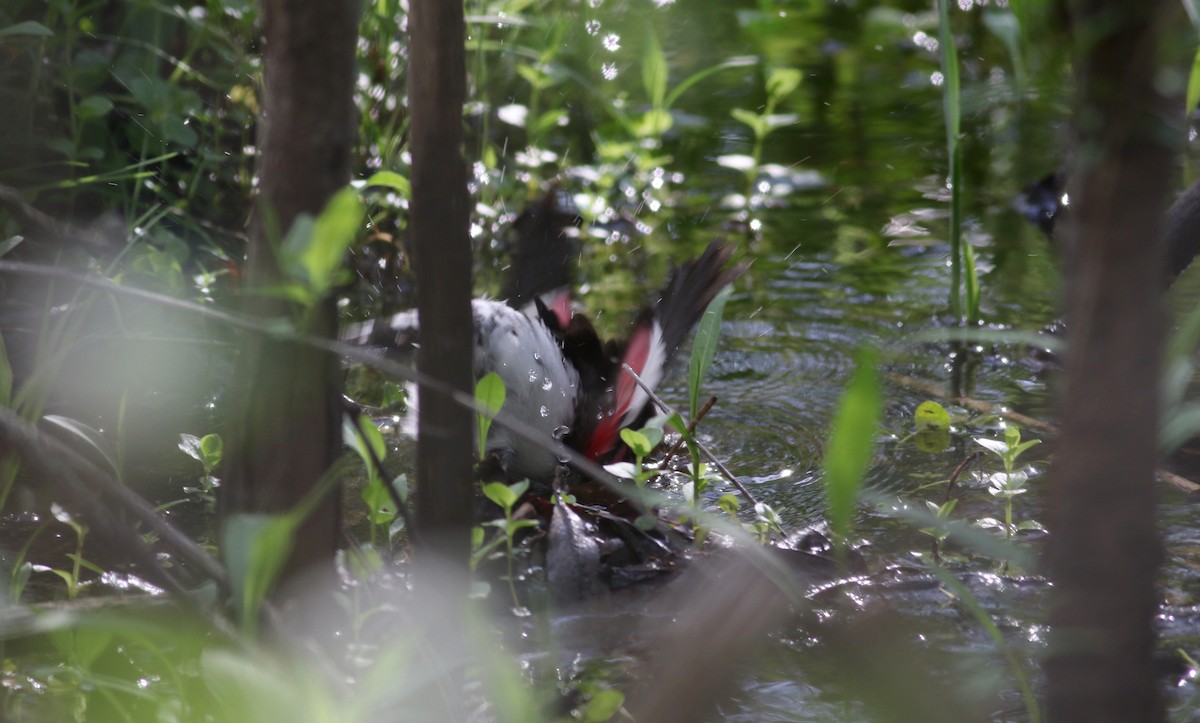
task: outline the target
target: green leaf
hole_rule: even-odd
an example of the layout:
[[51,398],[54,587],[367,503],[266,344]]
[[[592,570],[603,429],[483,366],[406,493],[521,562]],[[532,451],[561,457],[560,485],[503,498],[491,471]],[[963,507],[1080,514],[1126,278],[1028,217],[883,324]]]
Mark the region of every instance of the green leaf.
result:
[[487,438],[493,419],[503,406],[506,396],[506,391],[502,378],[494,371],[484,376],[475,385],[475,402],[484,410],[477,413],[478,454],[481,459],[485,455]]
[[481,378],[477,383],[475,389],[475,402],[485,409],[483,413],[493,417],[499,412],[505,402],[506,392],[503,381],[499,374],[493,371]]
[[766,135],[767,129],[763,120],[759,114],[740,108],[736,108],[731,110],[732,117],[741,122],[749,126],[757,137],[761,137]]
[[411,198],[411,185],[408,178],[399,173],[392,171],[379,171],[366,180],[365,187],[384,187],[389,188],[397,192],[406,198]]
[[975,442],[991,452],[1002,458],[1006,456],[1009,448],[1007,443],[1002,441],[979,437],[974,439]]
[[214,433],[206,435],[199,440],[199,449],[201,453],[201,463],[208,469],[213,469],[218,465],[223,457],[223,441],[220,435]]
[[316,219],[301,215],[295,220],[284,241],[281,251],[281,264],[289,277],[305,285],[315,298],[322,298],[341,281],[342,260],[346,250],[351,246],[363,224],[365,209],[356,192],[349,186],[334,194]]
[[620,710],[625,700],[625,696],[621,691],[613,689],[607,689],[592,692],[584,708],[584,720],[588,723],[598,723],[611,720]]
[[79,102],[77,109],[81,117],[85,119],[102,117],[108,114],[113,108],[113,104],[111,100],[105,96],[98,95],[94,95],[86,98]]
[[[506,511],[510,511],[516,503],[520,496],[525,491],[522,489],[519,494],[514,488],[521,484],[510,487],[498,482],[494,482],[483,485],[482,490],[486,497]],[[526,487],[528,483],[524,483]]]
[[880,384],[876,369],[876,356],[873,350],[865,347],[859,351],[856,368],[838,406],[824,458],[825,475],[824,480],[831,528],[840,544],[844,544],[850,533],[859,490],[873,454],[877,427],[882,407],[882,397]]
[[369,479],[373,482],[379,481],[378,476],[377,461],[386,458],[386,444],[379,429],[367,415],[359,415],[356,420],[344,414],[343,419],[343,442],[357,453],[367,470]]
[[695,419],[699,409],[700,387],[714,357],[720,333],[720,327],[725,305],[732,292],[729,286],[719,292],[709,304],[700,321],[693,343],[691,356],[689,362],[689,402],[690,418]]
[[643,114],[633,128],[634,135],[639,138],[656,138],[661,136],[670,129],[674,121],[669,111],[659,108],[651,108]]
[[292,513],[280,515],[254,514],[233,514],[226,522],[220,547],[230,579],[235,609],[245,631],[252,636],[256,630],[261,605],[277,580],[291,551],[300,517]]
[[769,97],[772,101],[777,102],[790,94],[798,88],[802,80],[802,74],[798,69],[790,68],[772,68],[767,71],[766,84],[766,89]]
[[386,525],[393,521],[397,514],[392,498],[381,479],[374,477],[362,488],[361,497],[368,509],[368,518],[372,525]]
[[664,108],[669,71],[665,55],[653,29],[649,27],[642,56],[642,68],[643,84],[647,97],[654,108],[660,109]]
[[51,29],[44,25],[35,21],[25,21],[8,26],[0,30],[0,39],[19,36],[38,37],[53,37],[54,33]]
[[619,433],[622,440],[631,450],[639,460],[649,455],[653,449],[647,436],[641,432],[628,428],[622,428]]
[[948,430],[951,422],[950,416],[943,406],[934,401],[928,400],[918,406],[914,414],[914,422],[918,431],[925,430]]

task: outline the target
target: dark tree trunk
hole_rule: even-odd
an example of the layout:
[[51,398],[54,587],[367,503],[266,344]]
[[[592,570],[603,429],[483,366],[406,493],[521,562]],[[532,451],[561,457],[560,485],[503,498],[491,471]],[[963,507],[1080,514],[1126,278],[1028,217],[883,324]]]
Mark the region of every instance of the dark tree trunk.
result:
[[1076,165],[1070,197],[1075,213],[1068,274],[1069,346],[1063,407],[1063,431],[1051,473],[1049,568],[1054,583],[1051,616],[1053,634],[1047,663],[1049,716],[1056,721],[1160,721],[1165,713],[1152,670],[1157,569],[1161,552],[1155,522],[1155,471],[1159,377],[1164,313],[1161,294],[1164,265],[1161,222],[1171,173],[1171,158],[1183,133],[1167,121],[1171,111],[1154,87],[1159,78],[1164,24],[1175,4],[1162,1],[1077,0],[1071,4],[1078,84]]
[[[259,161],[260,193],[250,248],[246,284],[251,291],[279,282],[280,273],[273,249],[299,214],[317,214],[335,191],[349,182],[356,121],[352,97],[359,9],[355,0],[262,0],[261,10],[265,44],[265,87]],[[314,487],[340,451],[339,362],[334,356],[299,345],[251,335],[243,340],[235,375],[241,393],[233,427],[233,454],[222,499],[222,515],[243,512],[277,512],[294,508]],[[340,524],[339,495],[335,489],[319,504],[298,535],[280,590],[301,571],[330,565],[339,541]],[[332,337],[336,323],[334,299],[325,299],[314,309],[305,333]],[[247,311],[263,317],[279,317],[297,313],[286,303],[265,297],[254,297]]]
[[[471,293],[471,259],[466,166],[461,154],[463,139],[462,111],[465,98],[464,20],[462,3],[433,0],[413,0],[409,17],[410,49],[409,87],[413,195],[410,228],[422,341],[417,362],[421,372],[469,394],[473,383]],[[472,412],[427,388],[421,392],[417,457],[418,486],[416,521],[420,535],[418,554],[462,570],[464,590],[469,553],[469,530],[472,520]]]

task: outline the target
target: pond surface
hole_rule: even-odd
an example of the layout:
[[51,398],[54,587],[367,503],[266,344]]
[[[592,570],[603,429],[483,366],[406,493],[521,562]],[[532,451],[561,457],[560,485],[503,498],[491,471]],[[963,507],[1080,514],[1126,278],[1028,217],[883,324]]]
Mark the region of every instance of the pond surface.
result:
[[[739,55],[761,53],[772,63],[803,69],[803,84],[778,111],[795,115],[762,144],[761,171],[749,186],[759,194],[745,204],[746,178],[729,169],[728,156],[752,153],[753,136],[729,116],[732,108],[762,109],[763,93],[754,91],[756,72],[722,72],[681,99],[676,113],[692,122],[663,143],[675,157],[668,170],[680,174],[671,207],[641,216],[659,240],[622,237],[608,262],[643,253],[683,258],[715,235],[725,235],[752,263],[726,309],[722,341],[704,391],[720,400],[700,427],[701,436],[760,500],[771,504],[790,530],[823,520],[822,447],[841,392],[863,345],[880,350],[882,372],[914,378],[1052,423],[1055,373],[1024,346],[1000,344],[956,346],[936,338],[956,323],[945,314],[950,283],[945,146],[934,27],[927,16],[882,9],[851,11],[839,5],[809,7],[802,20],[762,15],[760,7],[703,4],[699,9],[666,8],[644,15],[624,6],[605,22],[622,29],[655,22],[672,59],[672,78]],[[1058,277],[1051,243],[1012,208],[1018,189],[1057,168],[1055,145],[1064,111],[1061,85],[1019,86],[997,39],[982,29],[994,9],[969,9],[960,48],[964,63],[967,237],[976,250],[983,291],[983,319],[997,329],[1038,330],[1057,315]],[[953,598],[916,558],[929,554],[931,539],[910,524],[867,506],[859,513],[857,534],[875,579],[857,591],[865,598],[879,592],[908,624],[935,677],[969,690],[992,720],[1027,720],[1022,697],[999,648],[965,604]],[[819,634],[781,631],[744,676],[740,693],[720,713],[728,720],[854,720],[868,712],[845,698],[847,671],[818,662]],[[919,450],[911,437],[913,411],[929,395],[887,377],[885,381],[885,413],[867,486],[879,496],[942,503],[951,473],[968,456],[983,449],[973,438],[1003,439],[1003,420],[953,408],[956,422],[949,447],[935,454]],[[948,555],[947,566],[969,588],[1029,672],[1045,649],[1045,584],[1033,570],[1016,570],[960,549]],[[1162,650],[1194,650],[1200,620],[1195,573],[1200,557],[1195,501],[1163,484],[1160,488],[1165,555]],[[953,517],[977,523],[1004,518],[1003,503],[987,490],[987,477],[1003,469],[997,457],[980,459],[958,482]],[[1049,445],[1041,445],[1021,458],[1029,490],[1015,499],[1013,521],[1043,521]],[[1195,715],[1194,688],[1185,684],[1172,701],[1181,720]],[[584,305],[611,308],[604,281],[590,278]],[[686,382],[677,373],[662,396],[681,407],[687,397]],[[1036,555],[1042,535],[1031,531],[1018,542]],[[1191,282],[1184,279],[1174,305],[1186,308]],[[1037,430],[1024,429],[1024,439],[1040,439]]]

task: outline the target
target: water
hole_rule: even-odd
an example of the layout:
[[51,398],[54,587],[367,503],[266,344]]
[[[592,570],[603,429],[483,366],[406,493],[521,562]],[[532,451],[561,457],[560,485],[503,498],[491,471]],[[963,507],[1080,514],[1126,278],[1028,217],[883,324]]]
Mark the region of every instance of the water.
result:
[[[949,289],[946,166],[936,51],[926,19],[882,9],[859,13],[833,4],[801,19],[758,15],[757,7],[710,4],[694,7],[686,23],[620,12],[603,23],[636,43],[635,23],[654,22],[671,52],[672,81],[723,59],[764,50],[771,63],[803,69],[802,89],[775,111],[795,118],[765,139],[761,161],[779,167],[746,179],[737,170],[754,143],[747,127],[730,120],[730,109],[763,110],[764,98],[755,73],[721,72],[680,100],[675,112],[704,130],[674,128],[664,143],[684,179],[669,211],[643,215],[668,242],[634,238],[626,243],[649,251],[651,278],[656,256],[682,257],[714,235],[726,235],[752,263],[727,307],[721,345],[704,391],[721,400],[700,426],[701,437],[791,530],[822,520],[821,452],[839,396],[862,345],[881,350],[882,369],[936,384],[1052,422],[1055,376],[1023,346],[986,344],[961,350],[919,337],[954,325],[945,315]],[[1037,82],[1017,93],[1008,58],[977,25],[959,52],[974,59],[964,75],[967,239],[975,246],[983,285],[983,317],[995,327],[1036,330],[1054,318],[1059,301],[1056,262],[1050,242],[1011,209],[1018,188],[1057,168],[1057,126],[1063,110],[1061,88]],[[914,557],[929,552],[931,540],[911,525],[863,506],[856,530],[875,578],[825,608],[830,625],[855,619],[846,600],[887,598],[887,606],[911,632],[934,680],[969,690],[992,720],[1025,720],[1024,702],[1003,655],[967,606],[953,599]],[[848,676],[819,625],[780,629],[742,672],[737,693],[719,712],[730,721],[853,719],[869,714]],[[919,451],[910,437],[913,411],[928,395],[887,380],[883,423],[866,486],[875,493],[941,503],[950,473],[965,456],[982,449],[972,437],[1003,438],[1003,423],[959,410],[950,448],[935,455]],[[1006,569],[993,559],[965,556],[960,548],[947,566],[970,589],[1030,676],[1045,651],[1045,582],[1032,570]],[[1200,560],[1195,507],[1190,499],[1161,485],[1163,535],[1167,546],[1161,649],[1189,648],[1198,638],[1195,572]],[[957,484],[955,518],[976,522],[1004,518],[1003,504],[987,490],[983,477],[1000,469],[999,459],[985,458]],[[1014,520],[1044,522],[1048,447],[1027,452],[1029,491],[1014,500]],[[609,314],[637,295],[596,280],[610,267],[593,264],[584,302]],[[664,388],[664,398],[682,407],[687,396],[680,374]],[[1030,531],[1019,543],[1036,556],[1044,536]],[[1188,711],[1193,688],[1185,684],[1172,701]]]

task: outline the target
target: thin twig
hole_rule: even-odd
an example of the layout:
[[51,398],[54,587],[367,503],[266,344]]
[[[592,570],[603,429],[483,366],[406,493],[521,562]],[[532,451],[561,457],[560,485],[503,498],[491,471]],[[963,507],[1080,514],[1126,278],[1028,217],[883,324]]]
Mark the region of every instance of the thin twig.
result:
[[[708,448],[697,440],[694,440],[699,450],[712,462],[725,478],[733,484],[752,504],[757,505],[757,501],[749,491],[726,467]],[[678,412],[664,402],[644,383],[636,372],[627,364],[622,364],[623,368],[656,405],[667,414],[678,414]]]
[[958,464],[952,473],[949,479],[944,496],[943,503],[948,502],[955,484],[960,476],[966,469],[971,464],[983,456],[984,451],[977,451],[968,456]]
[[662,461],[663,466],[667,465],[685,443],[686,439],[693,436],[699,422],[713,408],[718,398],[714,396],[710,396],[706,402],[699,408],[695,416],[689,423],[685,434],[681,434],[680,438],[676,441],[666,453]]

